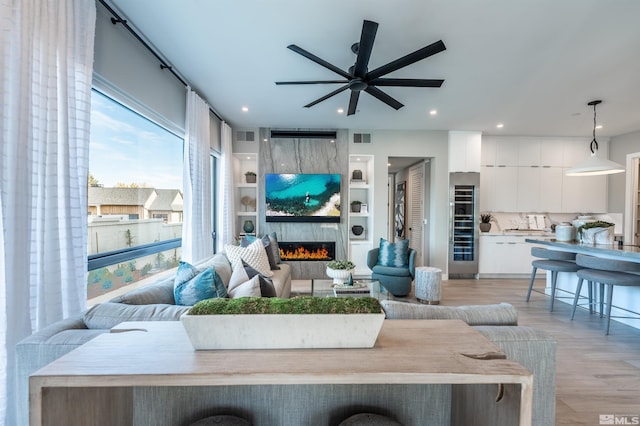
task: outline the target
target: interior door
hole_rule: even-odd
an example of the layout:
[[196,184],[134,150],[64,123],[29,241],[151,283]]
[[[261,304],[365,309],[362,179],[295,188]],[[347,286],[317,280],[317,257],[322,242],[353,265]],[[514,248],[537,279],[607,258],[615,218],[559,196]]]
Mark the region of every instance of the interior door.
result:
[[416,266],[420,266],[424,264],[424,243],[426,239],[424,237],[424,180],[425,176],[424,167],[424,162],[409,169],[407,194],[408,204],[407,213],[408,217],[406,218],[409,228],[408,236],[410,239],[410,248],[416,249]]

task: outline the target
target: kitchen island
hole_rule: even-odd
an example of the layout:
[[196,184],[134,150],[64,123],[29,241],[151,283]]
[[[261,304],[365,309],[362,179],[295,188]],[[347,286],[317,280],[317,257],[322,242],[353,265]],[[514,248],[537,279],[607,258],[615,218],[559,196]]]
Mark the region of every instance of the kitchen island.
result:
[[[527,238],[526,242],[546,246],[551,249],[570,252],[598,257],[621,260],[631,262],[640,263],[640,247],[627,245],[592,245],[575,242],[567,242],[557,241],[552,238]],[[640,287],[626,287],[616,286],[613,296],[612,309],[612,319],[640,329],[640,319],[628,318],[615,318],[623,316],[640,318]],[[578,279],[575,273],[562,273],[558,273],[557,289],[574,295]],[[547,284],[546,293],[550,295],[550,273],[547,273]],[[573,300],[559,297],[558,301],[571,304]],[[587,297],[587,286],[583,285],[581,295]],[[638,280],[640,281],[640,274]]]

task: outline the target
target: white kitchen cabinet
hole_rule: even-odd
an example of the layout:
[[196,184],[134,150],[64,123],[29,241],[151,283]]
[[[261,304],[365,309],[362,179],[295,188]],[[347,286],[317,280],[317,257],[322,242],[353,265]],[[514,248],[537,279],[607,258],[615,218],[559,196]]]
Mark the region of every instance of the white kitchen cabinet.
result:
[[481,156],[481,132],[459,131],[449,131],[449,172],[480,172]]
[[573,213],[603,213],[607,212],[607,194],[608,188],[606,176],[566,176],[564,172],[568,169],[563,169],[562,178],[562,212]]
[[493,234],[495,235],[484,235],[480,234],[479,261],[479,275],[519,275],[531,273],[531,262],[533,258],[531,255],[531,244],[524,241],[529,236],[516,236]]
[[535,138],[520,138],[518,141],[518,166],[523,167],[539,167],[541,164],[541,143],[539,139]]
[[493,208],[486,210],[505,212],[512,212],[517,211],[518,181],[518,167],[495,167],[494,170],[493,199]]
[[560,212],[562,207],[562,175],[563,169],[558,167],[518,167],[517,198],[517,211],[524,212]]
[[497,141],[496,146],[496,161],[495,165],[499,167],[510,166],[518,166],[519,158],[518,152],[519,148],[519,144],[517,139],[511,138],[503,139]]
[[544,167],[563,167],[563,143],[562,139],[550,138],[539,139],[540,147],[540,165]]
[[483,136],[481,144],[481,166],[495,166],[496,156],[496,145],[497,143],[495,138],[490,136]]

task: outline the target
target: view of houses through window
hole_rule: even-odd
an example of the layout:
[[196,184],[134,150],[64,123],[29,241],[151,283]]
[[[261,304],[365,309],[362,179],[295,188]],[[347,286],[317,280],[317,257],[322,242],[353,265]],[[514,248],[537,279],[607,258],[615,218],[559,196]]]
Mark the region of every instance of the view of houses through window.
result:
[[[179,242],[174,241],[171,249],[159,252],[155,248],[161,243],[178,239],[182,237],[183,204],[182,177],[183,139],[94,89],[92,96],[90,155],[88,188],[88,245],[89,267],[87,285],[88,300],[130,286],[157,273],[176,267],[180,258]],[[100,255],[105,255],[98,267],[92,261]],[[125,261],[120,259],[138,255]]]

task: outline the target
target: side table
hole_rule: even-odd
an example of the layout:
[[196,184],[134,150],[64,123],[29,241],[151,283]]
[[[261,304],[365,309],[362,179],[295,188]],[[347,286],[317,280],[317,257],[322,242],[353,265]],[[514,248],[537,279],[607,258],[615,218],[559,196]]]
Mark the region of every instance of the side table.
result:
[[441,276],[442,272],[440,268],[422,266],[415,268],[415,296],[419,302],[427,304],[439,304],[441,296]]

